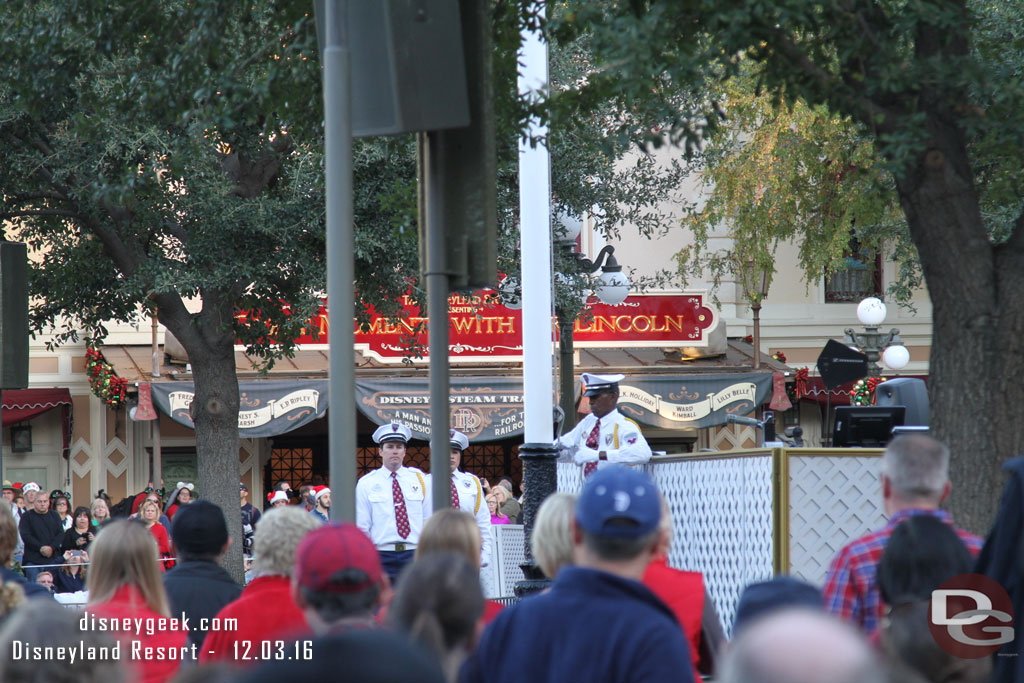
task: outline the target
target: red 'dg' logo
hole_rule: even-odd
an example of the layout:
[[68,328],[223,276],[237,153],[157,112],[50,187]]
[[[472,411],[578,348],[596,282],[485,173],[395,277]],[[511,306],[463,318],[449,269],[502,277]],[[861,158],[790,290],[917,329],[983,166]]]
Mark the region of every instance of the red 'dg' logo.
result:
[[932,593],[928,611],[929,627],[936,642],[945,651],[960,658],[973,659],[992,655],[1004,644],[1014,640],[1012,601],[1004,588],[996,581],[986,576],[972,573],[959,575],[948,580]]

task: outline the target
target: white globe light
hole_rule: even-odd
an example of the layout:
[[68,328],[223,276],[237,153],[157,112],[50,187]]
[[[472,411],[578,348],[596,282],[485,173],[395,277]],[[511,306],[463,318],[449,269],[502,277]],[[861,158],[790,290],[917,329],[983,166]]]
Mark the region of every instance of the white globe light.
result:
[[600,277],[594,293],[604,304],[615,305],[622,303],[627,298],[629,291],[629,279],[620,271],[607,272],[606,270]]
[[867,326],[876,326],[881,324],[885,319],[887,311],[884,303],[879,299],[875,297],[870,297],[861,301],[857,308],[857,316],[860,322]]
[[886,348],[883,353],[882,360],[885,365],[890,368],[897,371],[907,366],[909,362],[910,358],[909,350],[905,346],[899,345],[894,345]]
[[555,218],[555,222],[553,229],[556,239],[570,241],[575,241],[581,233],[583,225],[581,218],[563,213],[559,213]]
[[519,284],[517,279],[513,277],[506,277],[499,284],[498,290],[501,302],[505,307],[514,310],[518,310],[522,308],[522,303],[521,294],[519,291]]

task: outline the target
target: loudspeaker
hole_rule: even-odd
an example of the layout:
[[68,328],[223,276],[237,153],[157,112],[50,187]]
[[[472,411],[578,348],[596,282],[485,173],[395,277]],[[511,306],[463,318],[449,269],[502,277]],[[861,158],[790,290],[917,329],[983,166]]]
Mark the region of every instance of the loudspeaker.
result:
[[866,355],[834,340],[829,339],[817,360],[817,366],[823,382],[827,389],[832,389],[848,382],[866,377],[868,373]]
[[27,247],[24,243],[0,241],[0,389],[20,389],[28,387],[29,349],[28,304],[28,270]]
[[[350,52],[352,133],[354,137],[393,135],[417,131],[464,127],[470,123],[470,108],[467,96],[467,84],[459,0],[338,0],[335,27]],[[327,44],[326,0],[315,0],[314,7],[321,56]]]
[[929,426],[929,403],[926,385],[923,380],[914,378],[896,378],[877,385],[875,391],[875,404],[880,406],[901,405],[906,407],[904,425]]

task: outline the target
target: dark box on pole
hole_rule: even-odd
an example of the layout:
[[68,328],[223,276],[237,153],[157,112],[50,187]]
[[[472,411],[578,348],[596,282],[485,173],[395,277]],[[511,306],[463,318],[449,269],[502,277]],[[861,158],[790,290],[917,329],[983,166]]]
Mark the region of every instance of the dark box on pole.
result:
[[436,130],[466,126],[470,120],[459,6],[459,0],[315,0],[318,40],[321,52],[326,46],[326,1],[336,1],[340,17],[340,34],[351,55],[351,97],[352,133],[354,137],[394,135],[424,130]]
[[0,242],[0,389],[19,389],[28,387],[29,363],[28,292],[28,271],[27,248],[25,244],[14,242]]

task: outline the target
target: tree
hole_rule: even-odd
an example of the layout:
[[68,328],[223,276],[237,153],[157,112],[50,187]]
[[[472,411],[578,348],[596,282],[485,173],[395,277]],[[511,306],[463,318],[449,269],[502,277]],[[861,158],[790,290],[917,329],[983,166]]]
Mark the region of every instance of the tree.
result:
[[[573,3],[553,33],[570,37],[590,32],[598,59],[594,77],[567,101],[570,106],[607,96],[622,104],[674,116],[668,139],[693,146],[717,132],[722,111],[712,99],[698,107],[673,111],[662,96],[667,90],[697,87],[700,93],[715,92],[715,85],[753,62],[758,86],[791,104],[799,100],[854,121],[873,142],[883,168],[890,173],[933,305],[930,396],[934,432],[952,448],[953,509],[959,521],[978,532],[988,527],[996,503],[1002,461],[1024,449],[1024,426],[1015,418],[1024,395],[1020,381],[1024,359],[1016,349],[1024,324],[1024,301],[1017,294],[1024,281],[1024,187],[1019,158],[1023,85],[1017,75],[1021,61],[1018,3],[968,3],[964,0],[857,3],[840,0],[820,4],[790,1],[687,3],[664,0],[634,0],[626,2]],[[649,135],[650,144],[660,143],[664,135]]]
[[[233,346],[239,341],[266,365],[292,351],[297,331],[318,307],[324,287],[322,105],[316,39],[308,0],[262,0],[240,5],[211,0],[172,0],[155,5],[127,0],[8,3],[0,11],[5,28],[0,44],[10,57],[0,64],[0,216],[8,235],[28,242],[38,258],[32,269],[32,321],[35,332],[53,334],[54,345],[85,336],[101,341],[110,321],[134,321],[152,311],[188,352],[195,381],[194,417],[199,470],[205,496],[225,509],[233,532],[237,530],[238,392]],[[356,141],[354,170],[358,315],[365,321],[370,307],[382,315],[399,315],[404,294],[418,295],[414,147],[410,136]],[[662,173],[644,161],[623,171],[597,143],[555,156],[560,202],[578,213],[600,204],[616,225],[673,186],[662,178],[656,191],[642,191]],[[503,257],[507,272],[515,272],[515,144],[522,107],[514,96],[515,50],[522,7],[497,1],[494,15],[503,72]],[[235,543],[228,563],[240,577],[240,543]]]
[[[900,275],[887,289],[893,298],[905,302],[919,283],[919,263],[898,205],[892,177],[879,165],[874,146],[853,121],[832,114],[825,106],[810,107],[800,99],[792,103],[774,99],[768,92],[756,93],[753,80],[744,73],[721,84],[718,98],[729,119],[718,134],[690,159],[693,172],[700,172],[707,202],[690,216],[685,225],[693,234],[694,244],[676,255],[683,275],[709,274],[714,286],[735,274],[750,263],[767,270],[770,283],[775,271],[773,255],[780,242],[795,242],[808,287],[824,273],[832,274],[847,267],[850,243],[855,240],[862,252],[894,254]],[[724,225],[728,231],[732,246],[714,251],[708,250],[708,238]]]
[[[195,381],[194,415],[199,474],[204,496],[223,507],[234,535],[240,527],[238,500],[238,389],[234,357],[236,339],[267,363],[291,349],[296,329],[315,311],[324,282],[319,122],[307,113],[318,109],[315,33],[303,3],[269,2],[240,6],[201,0],[197,2],[50,2],[10,5],[0,11],[6,29],[0,41],[9,58],[0,63],[1,218],[9,223],[9,233],[28,243],[39,259],[32,268],[32,325],[36,332],[52,332],[58,344],[80,336],[102,339],[108,321],[132,321],[151,310],[188,351]],[[241,579],[241,543],[235,542],[229,565]],[[244,310],[253,313],[243,325],[235,315]]]

